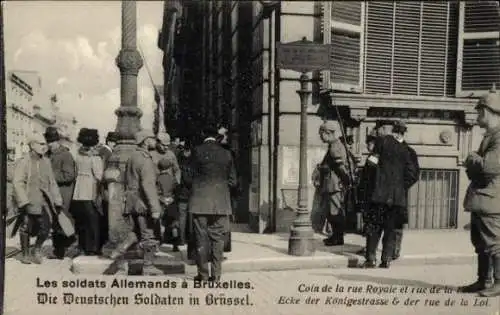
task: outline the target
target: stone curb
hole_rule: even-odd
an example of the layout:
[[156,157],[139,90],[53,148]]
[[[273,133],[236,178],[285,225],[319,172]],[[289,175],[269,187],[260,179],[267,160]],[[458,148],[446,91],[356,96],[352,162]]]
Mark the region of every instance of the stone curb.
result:
[[[333,254],[308,257],[297,257],[293,256],[285,257],[274,257],[264,258],[228,260],[224,261],[222,267],[224,272],[278,271],[305,269],[316,269],[327,268],[338,269],[352,267],[364,262],[364,258],[360,256],[352,254]],[[409,255],[403,256],[398,260],[393,262],[393,266],[457,265],[464,264],[475,264],[475,254],[444,253],[442,254],[431,254]],[[110,260],[94,259],[79,257],[73,260],[72,267],[73,274],[103,274],[106,268],[104,265],[109,266]],[[182,262],[178,260],[173,261],[171,260],[159,259],[156,264],[158,268],[163,269],[166,274],[175,274],[192,273],[195,267]]]
[[[328,256],[298,257],[286,257],[247,259],[243,260],[228,260],[223,263],[223,268],[224,272],[266,271],[294,270],[301,269],[341,268],[355,267],[359,264],[364,262],[364,257],[352,254],[340,255],[334,254]],[[471,264],[475,264],[475,255],[448,253],[444,254],[432,254],[410,255],[403,256],[398,260],[393,262],[393,266],[438,265],[450,265]]]

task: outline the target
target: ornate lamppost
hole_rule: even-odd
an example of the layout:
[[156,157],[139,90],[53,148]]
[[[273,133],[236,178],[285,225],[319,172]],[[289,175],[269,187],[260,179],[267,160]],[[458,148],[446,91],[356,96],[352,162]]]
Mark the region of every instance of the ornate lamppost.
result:
[[109,228],[109,235],[108,242],[105,246],[106,250],[110,250],[115,249],[118,245],[123,243],[133,233],[131,225],[126,221],[122,215],[124,206],[123,201],[123,175],[126,163],[131,154],[135,149],[134,138],[135,134],[140,128],[140,119],[143,113],[138,106],[137,97],[137,78],[139,71],[143,65],[143,61],[140,54],[137,49],[136,18],[136,1],[122,1],[122,18],[121,22],[122,32],[121,49],[116,59],[116,64],[120,71],[120,107],[114,112],[117,116],[117,122],[116,131],[119,137],[119,140],[108,162],[104,177],[108,184],[109,198],[108,218]]
[[308,144],[307,137],[307,115],[308,99],[312,92],[308,87],[308,83],[309,79],[307,73],[302,73],[300,77],[300,88],[297,92],[300,98],[301,107],[300,116],[300,139],[299,178],[299,186],[298,197],[297,214],[296,218],[293,222],[290,232],[288,251],[288,255],[303,256],[308,256],[313,254],[315,250],[314,241],[314,236],[308,208],[308,188],[307,184],[308,180],[307,171],[307,148]]

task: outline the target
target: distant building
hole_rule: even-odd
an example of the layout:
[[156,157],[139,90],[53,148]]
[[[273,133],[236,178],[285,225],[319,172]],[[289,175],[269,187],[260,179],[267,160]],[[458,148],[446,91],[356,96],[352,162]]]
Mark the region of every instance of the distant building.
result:
[[74,116],[60,112],[55,95],[48,96],[42,88],[41,78],[36,71],[24,71],[17,70],[8,72],[6,83],[6,98],[7,150],[18,158],[28,150],[27,143],[27,139],[32,132],[43,134],[48,126],[53,126],[57,127],[63,139],[63,143],[74,152],[77,149],[76,140],[78,129],[78,123]]
[[27,151],[26,140],[33,128],[33,124],[34,106],[41,88],[41,84],[37,73],[25,71],[10,71],[7,73],[6,88],[6,113],[7,135],[7,145],[8,151],[13,153],[16,158],[20,157],[23,153]]

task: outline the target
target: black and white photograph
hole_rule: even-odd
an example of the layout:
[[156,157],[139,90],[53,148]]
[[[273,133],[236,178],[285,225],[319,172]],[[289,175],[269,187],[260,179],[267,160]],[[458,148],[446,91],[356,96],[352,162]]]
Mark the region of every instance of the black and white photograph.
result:
[[0,115],[1,119],[0,154],[1,219],[0,312],[7,315],[174,314],[350,315],[395,314],[500,315],[500,2],[484,0],[415,1],[232,1],[228,0],[100,1],[6,1],[0,5]]

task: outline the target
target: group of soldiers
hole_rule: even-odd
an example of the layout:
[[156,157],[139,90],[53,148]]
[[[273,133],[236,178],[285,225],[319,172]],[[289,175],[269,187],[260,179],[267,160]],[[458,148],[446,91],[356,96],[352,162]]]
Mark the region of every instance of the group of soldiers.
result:
[[[366,143],[369,154],[360,173],[356,174],[354,157],[349,151],[348,144],[335,136],[336,125],[331,122],[324,122],[319,131],[322,140],[328,144],[328,150],[322,162],[316,166],[313,178],[320,200],[320,208],[331,228],[331,236],[323,241],[326,246],[344,245],[347,209],[355,209],[362,213],[363,223],[363,233],[366,238],[366,247],[358,253],[364,253],[366,261],[358,267],[365,268],[376,268],[376,249],[382,236],[382,248],[380,268],[389,268],[392,261],[399,258],[404,225],[408,224],[408,190],[418,181],[420,169],[416,152],[405,142],[404,137],[407,130],[406,124],[401,120],[378,121],[376,126],[367,136]],[[489,93],[479,99],[476,108],[478,114],[477,121],[478,126],[486,130],[478,151],[469,153],[464,164],[470,182],[464,201],[464,210],[471,213],[470,230],[471,241],[477,255],[477,281],[469,285],[458,288],[463,293],[477,293],[485,297],[500,296],[500,95],[494,87]],[[312,225],[317,232],[321,232],[324,222],[316,220]]]
[[[418,181],[419,171],[418,159],[416,153],[403,139],[407,129],[404,121],[378,121],[374,129],[368,134],[366,142],[369,153],[364,167],[360,173],[356,169],[356,159],[349,149],[347,142],[335,136],[336,125],[330,121],[324,122],[319,131],[322,141],[328,144],[328,149],[322,162],[318,165],[312,177],[320,198],[320,206],[331,229],[331,235],[323,241],[326,246],[338,246],[344,244],[344,237],[346,230],[348,211],[359,210],[363,216],[363,231],[366,238],[366,248],[362,251],[366,259],[363,268],[376,268],[376,250],[381,237],[383,246],[380,268],[389,268],[391,262],[399,257],[403,226],[408,223],[407,197],[409,188]],[[323,227],[321,223],[315,226],[317,231]]]
[[[203,132],[204,141],[192,150],[186,142],[173,146],[167,133],[154,134],[150,131],[140,130],[135,135],[136,148],[127,161],[124,174],[124,204],[123,215],[131,226],[131,232],[126,239],[107,255],[117,260],[119,273],[127,273],[127,264],[123,254],[136,243],[143,254],[143,274],[155,275],[164,273],[154,266],[154,257],[161,242],[171,242],[175,251],[186,242],[188,231],[193,242],[194,256],[198,266],[198,275],[195,280],[220,280],[224,248],[230,247],[227,243],[233,209],[234,189],[238,186],[233,152],[228,148],[227,129],[209,125]],[[115,132],[109,132],[105,144],[99,144],[98,130],[81,128],[77,140],[81,145],[75,157],[61,143],[57,129],[49,126],[44,134],[33,134],[28,142],[30,152],[11,165],[12,173],[8,178],[11,185],[9,223],[13,225],[12,236],[19,230],[23,263],[42,263],[42,245],[52,234],[53,251],[47,258],[63,259],[71,246],[76,248],[77,254],[90,256],[103,254],[102,250],[108,235],[108,188],[103,178],[107,163],[119,138]],[[30,247],[30,238],[36,236],[36,240],[32,251]]]

